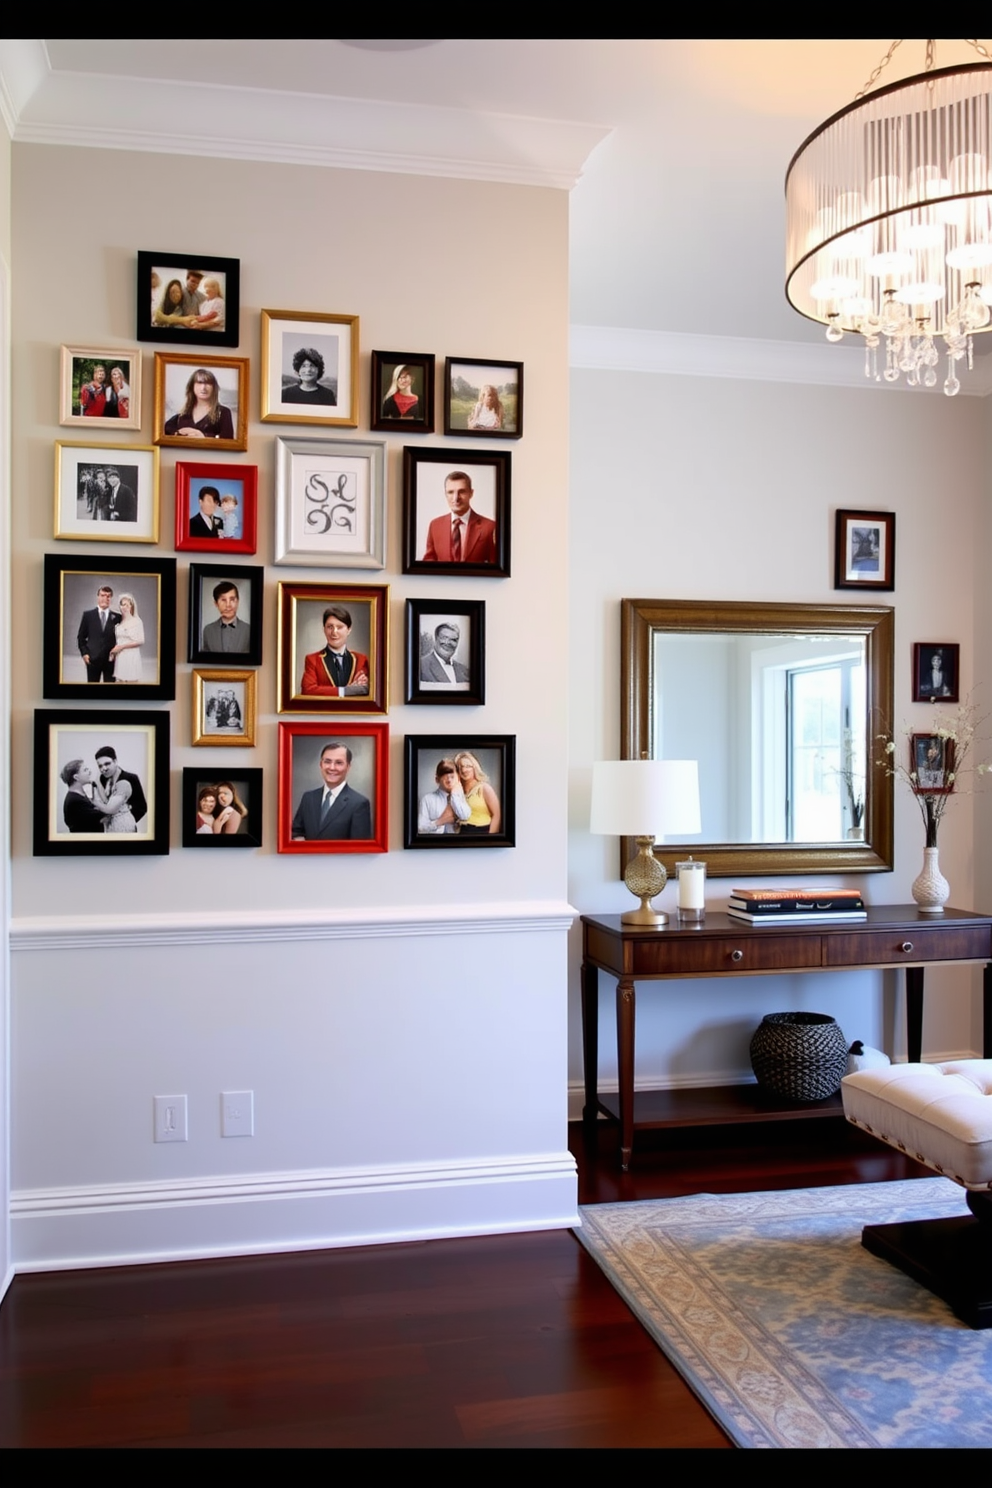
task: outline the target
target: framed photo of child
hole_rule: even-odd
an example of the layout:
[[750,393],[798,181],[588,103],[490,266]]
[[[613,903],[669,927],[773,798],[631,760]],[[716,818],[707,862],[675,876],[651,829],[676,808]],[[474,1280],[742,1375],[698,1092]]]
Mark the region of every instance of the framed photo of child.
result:
[[256,466],[198,463],[179,461],[176,465],[175,543],[176,550],[213,553],[221,561],[227,554],[255,554],[257,546],[257,493],[258,471]]

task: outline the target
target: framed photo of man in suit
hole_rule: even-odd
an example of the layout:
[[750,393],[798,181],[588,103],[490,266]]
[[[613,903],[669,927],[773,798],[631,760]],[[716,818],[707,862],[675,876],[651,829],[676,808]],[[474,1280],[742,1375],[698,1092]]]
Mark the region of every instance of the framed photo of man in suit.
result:
[[[39,710],[35,712],[34,751],[34,856],[118,855],[161,855],[169,852],[169,712],[109,711],[100,717],[91,710]],[[108,911],[123,901],[107,898]]]
[[178,551],[194,551],[212,554],[220,562],[233,554],[255,554],[257,546],[257,466],[198,463],[180,461],[176,463],[175,518],[175,546]]
[[280,722],[278,749],[278,823],[277,844],[279,853],[379,853],[388,851],[388,727],[387,723],[327,721]]
[[481,706],[485,701],[485,602],[468,600],[449,601],[442,599],[407,599],[406,607],[406,703]]
[[505,577],[510,575],[510,509],[511,453],[434,447],[424,448],[405,446],[403,453],[403,572],[462,577]]
[[75,555],[46,554],[44,576],[43,696],[50,698],[96,701],[161,701],[175,698],[175,559],[132,559],[126,563],[103,557],[87,561]]
[[56,441],[55,450],[55,482],[54,537],[76,541],[154,543],[159,541],[159,451],[151,446]]

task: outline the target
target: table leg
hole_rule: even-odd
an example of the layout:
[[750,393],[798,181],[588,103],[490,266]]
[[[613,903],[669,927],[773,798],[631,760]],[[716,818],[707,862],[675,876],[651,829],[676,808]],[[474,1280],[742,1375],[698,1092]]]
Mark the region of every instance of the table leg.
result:
[[581,970],[582,1023],[585,1100],[583,1111],[583,1120],[587,1135],[595,1130],[598,1117],[598,992],[598,968],[594,965],[584,961]]
[[909,967],[905,969],[908,1061],[916,1064],[922,1060],[922,1036],[924,985],[924,967]]
[[633,979],[620,977],[617,986],[617,1031],[618,1053],[619,1109],[621,1136],[621,1167],[624,1172],[628,1171],[632,1153],[634,1119],[634,1040],[635,1018],[635,991]]

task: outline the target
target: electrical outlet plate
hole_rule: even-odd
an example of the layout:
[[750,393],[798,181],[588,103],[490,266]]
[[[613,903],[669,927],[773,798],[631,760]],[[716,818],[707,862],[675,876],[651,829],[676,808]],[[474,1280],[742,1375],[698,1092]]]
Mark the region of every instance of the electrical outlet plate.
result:
[[250,1137],[254,1135],[253,1114],[253,1092],[249,1091],[221,1092],[221,1137]]
[[184,1142],[188,1141],[187,1097],[184,1093],[179,1095],[157,1096],[153,1098],[154,1114],[154,1142]]

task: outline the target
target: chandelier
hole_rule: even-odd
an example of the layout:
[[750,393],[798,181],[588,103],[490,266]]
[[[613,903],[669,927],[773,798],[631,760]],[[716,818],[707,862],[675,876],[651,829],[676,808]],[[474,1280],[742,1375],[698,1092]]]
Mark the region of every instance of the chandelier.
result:
[[952,397],[960,390],[960,363],[972,368],[973,336],[992,326],[992,57],[974,39],[969,43],[986,61],[934,70],[934,42],[927,41],[926,71],[866,95],[900,43],[896,40],[856,99],[817,128],[795,153],[786,176],[787,241],[785,294],[796,311],[827,326],[826,339],[837,343],[847,331],[865,338],[865,377],[896,383],[902,375],[910,386],[936,386],[941,356],[946,357],[945,393]]

